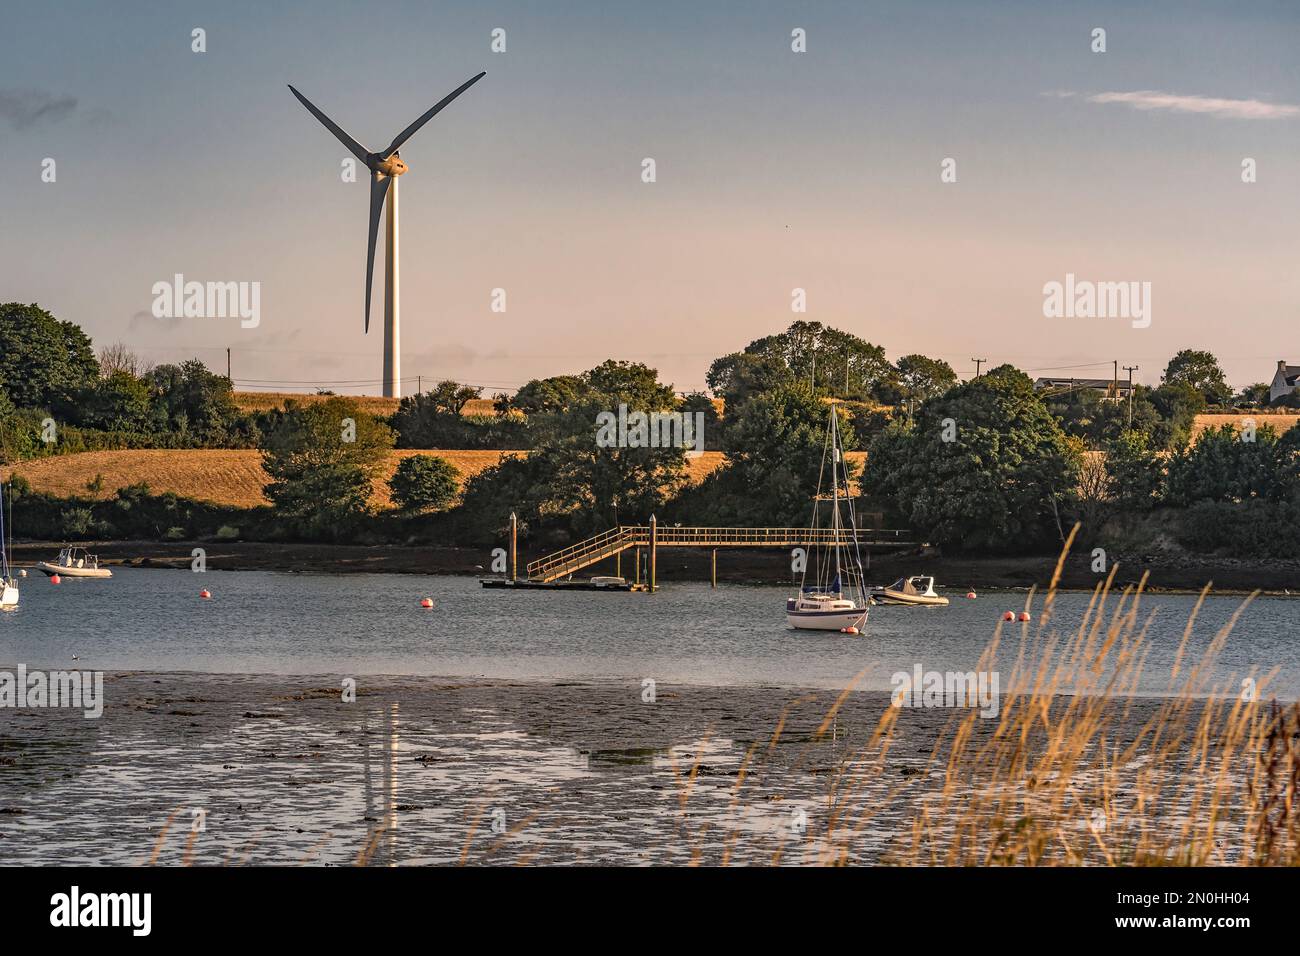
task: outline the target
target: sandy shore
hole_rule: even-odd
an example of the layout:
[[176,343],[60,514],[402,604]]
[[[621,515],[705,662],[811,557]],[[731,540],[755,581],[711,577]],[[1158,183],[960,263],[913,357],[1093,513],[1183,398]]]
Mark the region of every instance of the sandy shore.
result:
[[[889,704],[886,693],[851,693],[818,738],[836,693],[759,687],[659,687],[649,703],[640,683],[531,683],[396,677],[359,679],[356,702],[342,701],[340,677],[299,678],[135,672],[105,675],[105,715],[93,721],[71,711],[0,710],[0,862],[8,864],[269,863],[367,864],[638,864],[816,862],[827,841],[829,798]],[[853,862],[881,862],[905,839],[919,800],[940,783],[944,770],[929,763],[938,736],[957,711],[905,709],[883,768],[854,792],[840,814],[841,826],[868,817],[849,845]],[[1138,699],[1124,723],[1135,727],[1156,704]],[[975,735],[991,733],[996,721],[976,721]]]

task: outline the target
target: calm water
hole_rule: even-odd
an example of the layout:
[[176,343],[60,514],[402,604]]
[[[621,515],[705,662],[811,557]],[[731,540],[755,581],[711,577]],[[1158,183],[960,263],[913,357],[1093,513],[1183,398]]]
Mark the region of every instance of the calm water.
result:
[[[784,624],[785,587],[722,586],[669,582],[659,594],[484,591],[474,578],[406,575],[321,575],[210,571],[206,573],[117,568],[111,581],[66,580],[56,587],[34,572],[22,582],[22,606],[0,616],[0,664],[67,668],[76,654],[78,668],[285,674],[415,674],[556,679],[644,678],[698,684],[838,687],[870,665],[860,688],[890,689],[890,675],[921,663],[926,670],[971,670],[991,636],[1001,612],[1023,608],[1024,592],[985,592],[971,602],[952,592],[953,604],[944,609],[873,608],[865,638],[791,631]],[[1258,598],[1243,616],[1220,659],[1215,678],[1220,682],[1279,667],[1270,689],[1282,699],[1300,698],[1300,600]],[[1161,693],[1195,597],[1162,595],[1143,598],[1142,614],[1155,613],[1141,693]],[[1187,655],[1194,661],[1242,598],[1209,598],[1197,623]],[[1059,595],[1055,622],[1067,631],[1076,628],[1090,597],[1084,593]],[[1003,689],[1021,635],[1018,624],[1003,638]],[[418,607],[425,595],[437,602],[433,611]],[[214,594],[207,602],[197,596],[204,587]]]

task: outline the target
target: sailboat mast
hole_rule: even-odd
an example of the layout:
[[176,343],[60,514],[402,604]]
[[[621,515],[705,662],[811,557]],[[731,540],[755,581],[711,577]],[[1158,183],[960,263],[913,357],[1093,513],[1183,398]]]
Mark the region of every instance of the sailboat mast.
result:
[[842,592],[840,557],[840,519],[838,503],[838,464],[840,457],[840,451],[835,406],[831,405],[832,460],[833,518],[834,537],[833,546],[835,562],[835,576],[833,580],[840,583],[840,592]]

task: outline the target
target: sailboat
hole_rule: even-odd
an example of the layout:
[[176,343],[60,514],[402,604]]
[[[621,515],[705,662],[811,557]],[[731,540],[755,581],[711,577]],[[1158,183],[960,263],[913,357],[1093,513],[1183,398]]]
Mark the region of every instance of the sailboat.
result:
[[0,483],[0,610],[10,610],[17,607],[19,600],[19,590],[11,568],[9,557],[9,543],[5,533],[4,514],[5,507],[3,487]]
[[[849,490],[847,468],[840,439],[836,409],[831,405],[809,539],[814,543],[803,570],[799,595],[786,600],[787,622],[792,628],[810,630],[830,630],[856,634],[864,628],[869,608],[869,597],[866,593],[852,500]],[[822,502],[830,505],[829,523],[818,527]],[[828,462],[830,467],[830,494],[823,493]]]

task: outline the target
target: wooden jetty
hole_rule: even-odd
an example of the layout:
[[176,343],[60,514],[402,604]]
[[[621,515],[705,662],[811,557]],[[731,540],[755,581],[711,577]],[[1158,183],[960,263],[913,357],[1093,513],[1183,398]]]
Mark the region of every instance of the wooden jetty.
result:
[[[517,520],[513,513],[510,517],[510,572],[508,577],[483,580],[483,587],[551,588],[562,587],[585,590],[656,590],[657,548],[665,547],[712,548],[713,583],[716,587],[716,556],[719,548],[789,548],[836,544],[855,544],[865,548],[888,549],[914,547],[917,543],[909,531],[900,529],[858,529],[856,533],[846,528],[764,528],[659,526],[653,514],[647,525],[621,525],[531,562],[526,567],[526,578],[520,580],[517,573]],[[621,568],[621,554],[628,549],[637,549],[637,583],[621,586],[597,585],[573,582],[557,583],[575,572],[609,558],[618,560]],[[642,547],[648,550],[647,580],[644,585],[640,582],[641,563],[639,551]]]

